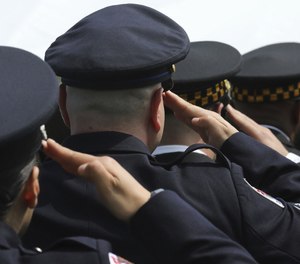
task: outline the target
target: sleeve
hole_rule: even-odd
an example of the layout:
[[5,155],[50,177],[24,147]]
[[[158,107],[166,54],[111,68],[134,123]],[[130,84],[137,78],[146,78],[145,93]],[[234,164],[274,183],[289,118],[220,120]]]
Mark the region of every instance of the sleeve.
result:
[[64,238],[58,241],[52,245],[46,250],[38,254],[32,254],[27,257],[26,263],[34,264],[47,263],[81,264],[83,263],[100,264],[120,263],[125,264],[132,264],[132,263],[112,253],[112,248],[110,242],[100,239],[95,239],[87,237],[70,237],[68,238]]
[[170,191],[165,191],[156,195],[147,202],[137,213],[131,221],[131,228],[133,233],[157,259],[159,263],[184,263],[188,264],[197,263],[232,264],[237,263],[256,263],[252,256],[240,245],[233,241],[213,225],[201,214],[185,202],[176,194]]
[[[244,234],[243,233],[244,240],[242,243],[255,258],[260,263],[266,263],[279,264],[283,263],[288,264],[300,263],[300,239],[300,209],[299,204],[292,203],[288,203],[281,199],[276,199],[271,196],[252,186],[243,178],[238,175],[233,175],[234,181],[241,209],[241,217],[243,226]],[[234,174],[238,172],[233,170]]]
[[272,149],[260,143],[248,136],[240,132],[230,137],[222,146],[221,150],[227,157],[231,161],[241,166],[244,172],[244,176],[250,184],[275,197],[280,197],[289,202],[300,202],[300,166],[281,155]]

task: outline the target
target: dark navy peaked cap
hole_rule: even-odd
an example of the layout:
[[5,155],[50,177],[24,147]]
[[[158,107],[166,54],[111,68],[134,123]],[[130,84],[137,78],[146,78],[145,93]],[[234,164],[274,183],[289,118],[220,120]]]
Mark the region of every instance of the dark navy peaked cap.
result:
[[20,171],[35,155],[41,145],[41,138],[40,127],[51,115],[55,109],[58,97],[58,83],[56,75],[49,66],[43,60],[29,52],[19,49],[10,47],[0,46],[0,122],[1,126],[0,133],[0,154],[1,158],[0,169],[0,198],[3,199],[3,194],[14,182]]
[[252,103],[272,102],[297,98],[300,96],[300,43],[286,42],[288,43],[278,43],[262,47],[254,50],[243,55],[243,63],[241,71],[235,76],[231,80],[234,87],[232,97],[237,100]]
[[93,13],[84,18],[53,42],[46,52],[45,59],[51,66],[58,76],[62,77],[62,82],[68,85],[77,87],[103,89],[145,86],[161,82],[170,78],[172,73],[172,65],[185,57],[189,50],[189,39],[183,28],[167,16],[151,8],[136,4],[122,4],[107,7]]
[[191,103],[203,107],[209,107],[215,103],[220,102],[227,93],[230,88],[230,83],[226,80],[236,74],[240,70],[241,64],[241,55],[237,49],[227,44],[214,41],[201,41],[197,42],[192,42],[189,53],[185,59],[176,64],[176,71],[173,76],[174,83],[174,87],[172,91]]

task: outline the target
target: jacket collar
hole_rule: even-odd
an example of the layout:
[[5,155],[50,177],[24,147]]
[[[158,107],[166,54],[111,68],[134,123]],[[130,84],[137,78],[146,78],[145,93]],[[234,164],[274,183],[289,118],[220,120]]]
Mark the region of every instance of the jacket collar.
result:
[[12,248],[18,248],[21,244],[21,242],[18,236],[14,230],[9,226],[3,222],[1,220],[0,225],[0,235],[1,233],[0,240],[0,247],[3,248],[7,249]]
[[137,138],[131,135],[123,133],[112,131],[105,131],[103,132],[98,132],[73,135],[67,138],[63,143],[63,145],[73,150],[96,155],[102,154],[115,154],[113,153],[122,154],[137,153],[141,153],[153,158],[149,150],[145,144]]

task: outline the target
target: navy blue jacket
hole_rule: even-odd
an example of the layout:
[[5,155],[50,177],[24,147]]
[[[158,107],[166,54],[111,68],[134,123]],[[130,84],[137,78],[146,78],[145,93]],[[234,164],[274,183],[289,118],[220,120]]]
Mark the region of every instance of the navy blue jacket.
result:
[[[242,263],[247,264],[252,264],[256,263],[247,251],[238,244],[231,240],[223,233],[214,226],[193,208],[186,203],[174,193],[166,191],[156,195],[140,209],[132,219],[130,225],[132,232],[144,246],[148,248],[152,255],[156,257],[159,263],[189,264],[188,263],[238,264]],[[130,263],[123,259],[115,263],[114,258],[120,258],[111,253],[111,245],[107,241],[83,237],[69,238],[62,239],[44,252],[32,251],[25,249],[22,245],[16,233],[8,226],[0,221],[0,263],[5,264],[18,264],[25,263],[29,264],[40,263],[45,264],[49,263],[62,264],[80,264],[84,263],[95,264],[103,264]],[[169,222],[168,226],[162,224],[162,222]],[[189,216],[182,218],[177,215],[184,215]],[[171,206],[174,209],[168,210]]]
[[[115,132],[101,132],[72,136],[65,142],[65,146],[75,150],[96,155],[104,154],[112,156],[123,166],[145,187],[150,191],[158,188],[171,189],[200,212],[218,228],[224,232],[232,239],[240,243],[261,263],[300,263],[299,241],[300,233],[300,210],[293,203],[289,204],[285,202],[272,199],[251,187],[243,178],[248,178],[273,194],[284,194],[293,201],[291,197],[300,198],[299,191],[294,194],[285,193],[296,188],[287,185],[283,179],[299,179],[300,175],[298,166],[271,150],[240,133],[235,134],[224,145],[224,150],[230,150],[235,149],[239,140],[243,142],[243,146],[250,145],[253,152],[258,151],[263,155],[263,159],[259,156],[259,160],[249,152],[244,158],[238,157],[240,163],[247,162],[245,172],[236,164],[222,161],[217,163],[212,161],[196,162],[183,161],[170,167],[164,167],[153,158],[144,144],[136,138],[126,134]],[[44,163],[41,172],[41,196],[39,206],[33,218],[26,241],[29,246],[37,245],[44,246],[62,237],[80,235],[98,237],[111,241],[116,253],[136,263],[156,263],[146,248],[136,241],[125,224],[113,218],[107,210],[99,205],[96,191],[93,185],[64,172],[59,165],[50,160]],[[251,167],[248,163],[255,163],[255,167]],[[168,221],[161,224],[168,226]],[[276,179],[275,184],[271,179]]]
[[23,263],[30,264],[46,264],[50,263],[63,264],[80,264],[84,263],[97,264],[110,264],[109,255],[112,251],[111,244],[106,241],[98,239],[98,240],[81,237],[65,238],[56,243],[50,248],[44,252],[29,250],[23,247],[19,238],[15,232],[9,226],[2,222],[0,222],[0,264],[19,264]]
[[151,198],[151,202],[146,203],[133,218],[130,225],[132,233],[150,252],[157,260],[157,263],[187,264],[196,263],[216,264],[220,263],[224,264],[245,263],[256,263],[252,256],[243,248],[237,243],[228,238],[226,235],[215,227],[197,211],[181,199],[175,193],[168,191],[164,191]]

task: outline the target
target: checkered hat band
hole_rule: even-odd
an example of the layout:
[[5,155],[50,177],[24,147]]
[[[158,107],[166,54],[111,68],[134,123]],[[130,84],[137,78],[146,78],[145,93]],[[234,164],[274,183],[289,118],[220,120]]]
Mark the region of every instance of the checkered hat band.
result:
[[232,90],[232,98],[238,101],[252,103],[274,102],[279,101],[294,99],[299,97],[300,95],[300,82],[297,82],[299,83],[289,85],[270,88],[251,89],[251,90],[248,89],[235,86]]
[[214,86],[208,88],[203,90],[204,89],[194,89],[193,91],[189,91],[182,93],[178,94],[179,96],[190,103],[204,108],[214,104],[220,101],[220,99],[226,94],[229,89],[229,85],[228,87],[229,82],[226,80],[224,80]]

